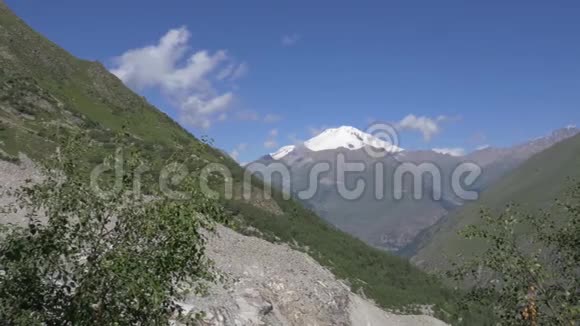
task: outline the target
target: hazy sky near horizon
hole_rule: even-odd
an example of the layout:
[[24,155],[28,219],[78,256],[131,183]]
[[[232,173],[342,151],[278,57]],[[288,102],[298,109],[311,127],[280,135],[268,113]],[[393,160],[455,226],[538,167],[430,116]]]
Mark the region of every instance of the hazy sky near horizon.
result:
[[550,130],[580,123],[580,2],[576,1],[297,1],[283,3],[279,1],[133,1],[52,1],[6,0],[9,6],[32,27],[78,57],[102,62],[128,85],[175,119],[196,135],[208,135],[215,140],[215,145],[233,154],[243,163],[288,144],[307,139],[323,128],[350,125],[364,130],[371,121],[384,121],[400,127],[400,147],[408,149],[449,148],[467,152],[484,145],[505,146],[547,134]]

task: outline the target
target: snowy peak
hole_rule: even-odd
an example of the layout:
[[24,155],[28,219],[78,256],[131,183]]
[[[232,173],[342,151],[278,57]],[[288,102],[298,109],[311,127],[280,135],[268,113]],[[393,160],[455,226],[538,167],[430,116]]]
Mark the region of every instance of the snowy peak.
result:
[[[386,141],[380,139],[351,126],[340,126],[342,127],[326,129],[318,135],[304,142],[304,146],[308,149],[312,151],[332,150],[333,149],[343,148],[351,150],[356,150],[368,146],[376,148],[383,148],[387,151],[392,152],[397,152],[402,151],[402,149]],[[285,156],[294,150],[295,146],[291,145],[289,146],[284,146],[274,153],[270,154],[271,157],[277,160]]]
[[365,146],[370,146],[378,148],[383,148],[390,151],[400,151],[401,149],[389,143],[375,137],[356,128],[348,126],[340,126],[342,127],[327,129],[318,135],[305,142],[305,146],[312,151],[317,151],[341,148],[351,149],[352,150],[359,149]]
[[275,151],[277,152],[270,153],[270,155],[273,159],[278,160],[285,156],[291,152],[295,149],[295,146],[293,145],[282,146],[279,150]]

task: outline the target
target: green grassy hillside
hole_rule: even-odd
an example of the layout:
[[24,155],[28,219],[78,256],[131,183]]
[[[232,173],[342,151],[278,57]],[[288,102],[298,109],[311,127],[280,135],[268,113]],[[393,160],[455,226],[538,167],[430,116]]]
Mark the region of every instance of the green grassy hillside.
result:
[[[238,188],[244,171],[231,159],[221,152],[199,141],[167,116],[127,88],[100,63],[80,60],[72,56],[31,29],[0,1],[0,155],[0,159],[16,161],[18,151],[40,161],[54,150],[56,137],[74,131],[86,131],[94,141],[100,142],[99,150],[86,156],[86,164],[99,164],[104,154],[114,150],[114,135],[123,130],[150,161],[154,170],[176,153],[193,153],[197,163],[218,162],[225,164],[232,170]],[[440,311],[455,312],[455,294],[433,278],[402,259],[369,247],[350,236],[337,230],[295,202],[283,200],[277,192],[272,200],[260,199],[246,201],[235,199],[224,203],[237,218],[235,224],[241,231],[254,233],[274,241],[284,241],[308,252],[323,265],[328,267],[339,277],[349,281],[355,290],[359,290],[384,307],[399,308],[411,304],[436,304]],[[261,182],[254,180],[254,186],[260,188]]]
[[479,243],[461,238],[457,233],[468,225],[480,222],[479,213],[482,206],[497,211],[502,210],[506,204],[513,202],[521,205],[522,209],[532,212],[542,209],[549,209],[553,204],[555,198],[562,195],[569,185],[568,178],[580,179],[580,135],[561,142],[532,157],[517,169],[485,191],[479,201],[470,204],[442,220],[433,227],[424,232],[418,241],[414,244],[413,261],[420,266],[428,270],[444,269],[449,266],[449,260],[454,259],[459,254],[467,256],[477,253],[482,249]]

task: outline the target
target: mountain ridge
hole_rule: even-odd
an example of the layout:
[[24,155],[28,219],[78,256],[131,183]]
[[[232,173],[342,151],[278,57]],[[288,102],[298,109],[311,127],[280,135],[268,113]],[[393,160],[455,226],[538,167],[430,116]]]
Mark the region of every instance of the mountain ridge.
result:
[[[411,246],[415,237],[454,210],[462,206],[464,202],[450,186],[451,175],[456,167],[464,163],[476,163],[483,171],[476,183],[470,186],[470,190],[479,192],[490,186],[531,157],[559,142],[578,134],[578,128],[561,128],[541,137],[506,148],[496,148],[490,147],[472,152],[464,156],[453,156],[431,150],[403,150],[378,158],[370,156],[362,147],[356,148],[341,146],[334,149],[312,150],[306,146],[298,144],[284,151],[284,155],[274,157],[267,155],[247,166],[264,177],[272,175],[272,183],[278,187],[283,187],[283,180],[273,175],[273,171],[279,167],[271,163],[282,163],[288,168],[292,192],[296,195],[310,186],[310,171],[315,171],[317,163],[327,163],[331,166],[329,171],[318,175],[318,188],[313,197],[302,200],[305,204],[334,225],[347,232],[378,248],[405,252],[407,246]],[[400,166],[408,163],[418,165],[422,163],[434,164],[439,169],[443,182],[442,200],[434,200],[426,196],[417,202],[406,196],[401,200],[393,200],[389,186],[393,184],[394,171]],[[371,188],[377,183],[371,167],[380,162],[386,166],[384,176],[390,196],[380,200],[374,198],[372,193],[364,193],[355,200],[345,200],[337,189],[339,183],[345,183],[349,189],[354,189],[359,178]],[[341,182],[338,175],[338,154],[341,154],[346,162],[364,163],[365,171],[353,173]],[[412,193],[413,183],[404,177],[403,182],[404,193]],[[427,179],[423,191],[429,196],[431,183]]]
[[412,257],[411,261],[417,265],[427,270],[439,270],[448,268],[450,262],[456,260],[459,248],[462,256],[467,258],[482,250],[473,243],[461,238],[457,233],[468,225],[479,224],[479,210],[483,207],[489,208],[495,213],[501,211],[508,203],[513,202],[519,204],[526,212],[535,213],[541,209],[550,210],[556,198],[563,195],[569,183],[569,177],[576,181],[580,176],[580,133],[572,137],[566,138],[545,150],[537,153],[506,176],[483,192],[480,201],[469,204],[447,217],[428,229],[405,250],[406,255]]

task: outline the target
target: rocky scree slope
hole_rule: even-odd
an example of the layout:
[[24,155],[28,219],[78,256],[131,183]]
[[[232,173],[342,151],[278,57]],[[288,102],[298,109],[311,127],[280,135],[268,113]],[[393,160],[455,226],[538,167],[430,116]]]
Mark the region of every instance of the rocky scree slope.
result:
[[[203,312],[202,325],[297,325],[378,325],[409,326],[414,325],[437,326],[446,324],[430,316],[397,315],[383,311],[371,302],[351,292],[347,285],[337,280],[331,272],[321,266],[307,254],[291,249],[288,245],[271,243],[261,239],[242,235],[226,227],[219,226],[216,233],[208,235],[207,254],[223,277],[219,283],[211,284],[207,295],[202,297],[190,295],[181,303],[186,312],[196,313]],[[5,209],[14,204],[13,191],[23,186],[29,181],[36,182],[43,180],[34,163],[24,155],[20,155],[20,164],[0,160],[0,224],[26,225],[27,221],[24,210],[13,211]]]
[[203,323],[207,325],[320,325],[401,326],[430,325],[437,326],[446,324],[432,317],[424,315],[399,315],[383,311],[373,303],[354,293],[343,283],[336,279],[333,274],[321,266],[307,254],[294,250],[284,244],[273,244],[258,238],[245,236],[225,227],[219,227],[218,232],[209,238],[207,255],[215,262],[217,269],[225,274],[224,283],[210,287],[208,297],[191,296],[182,304],[192,312],[205,311]]

